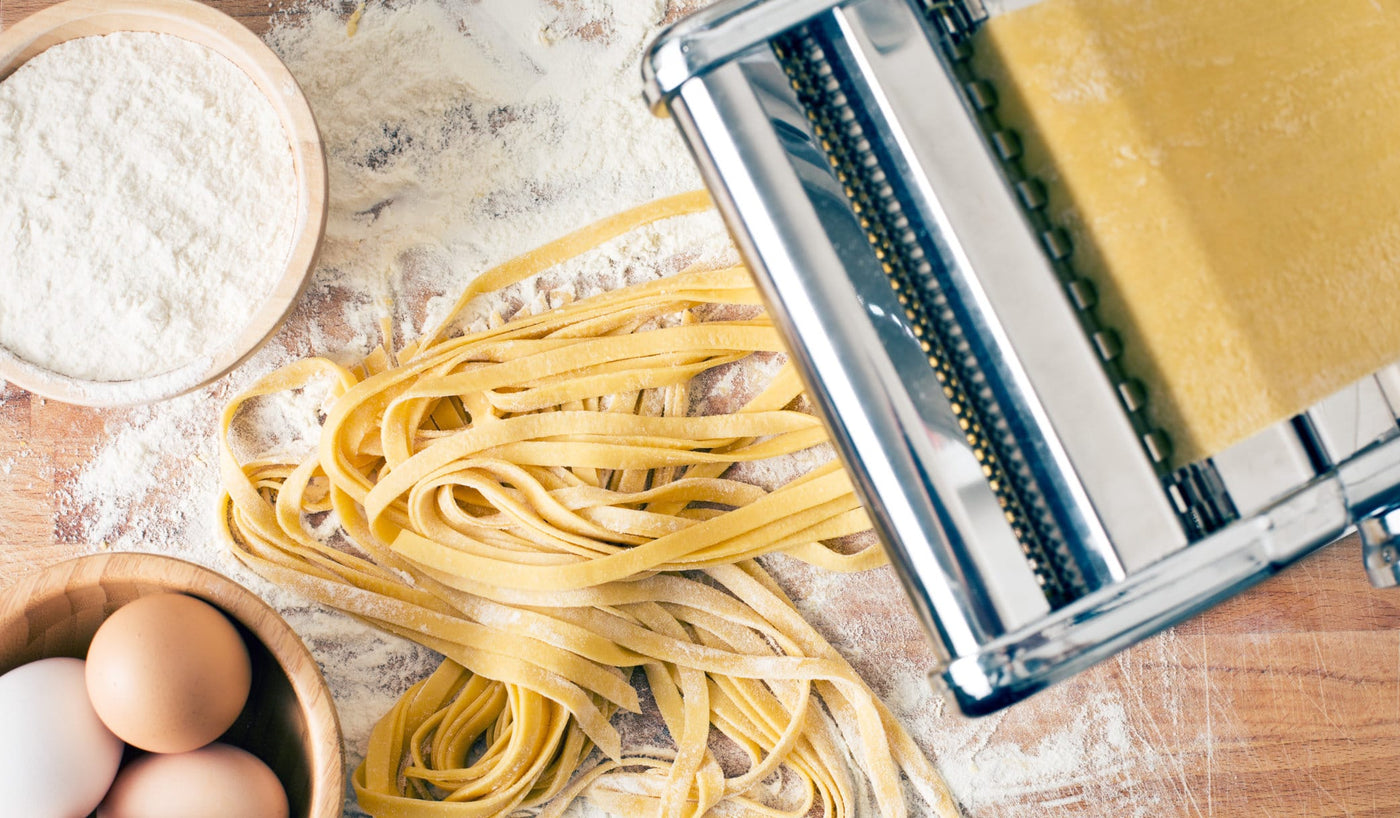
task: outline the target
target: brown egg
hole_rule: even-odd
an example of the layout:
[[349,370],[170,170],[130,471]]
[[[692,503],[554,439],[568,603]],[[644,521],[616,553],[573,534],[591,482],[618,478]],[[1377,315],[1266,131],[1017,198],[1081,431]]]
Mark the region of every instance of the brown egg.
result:
[[220,611],[200,600],[181,594],[156,594],[127,603],[108,618],[95,634],[87,655],[86,681],[94,709],[111,731],[126,742],[144,750],[161,753],[180,753],[201,747],[217,739],[233,724],[247,701],[251,685],[251,667],[248,651],[238,631]]
[[97,818],[289,818],[289,806],[285,791],[274,773],[260,760],[244,750],[228,745],[217,743],[187,753],[143,756],[124,767],[97,811]]

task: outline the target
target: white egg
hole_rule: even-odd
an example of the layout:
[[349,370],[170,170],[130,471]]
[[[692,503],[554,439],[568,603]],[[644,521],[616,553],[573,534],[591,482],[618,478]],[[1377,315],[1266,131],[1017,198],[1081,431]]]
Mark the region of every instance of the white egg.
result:
[[51,658],[24,665],[0,676],[0,791],[0,801],[7,813],[34,818],[82,818],[93,811],[111,786],[122,757],[123,743],[101,722],[91,704],[86,688],[84,661],[70,658]]

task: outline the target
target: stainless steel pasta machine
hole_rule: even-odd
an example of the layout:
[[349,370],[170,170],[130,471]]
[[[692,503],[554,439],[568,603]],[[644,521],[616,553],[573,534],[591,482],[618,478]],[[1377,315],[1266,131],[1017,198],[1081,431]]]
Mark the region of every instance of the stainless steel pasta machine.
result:
[[1018,136],[997,122],[996,89],[973,74],[968,61],[971,36],[988,14],[976,0],[725,0],[678,23],[657,39],[643,61],[648,102],[677,123],[771,308],[924,624],[944,654],[940,676],[967,714],[1000,709],[1266,577],[1291,561],[1359,527],[1366,572],[1376,585],[1395,585],[1400,576],[1395,532],[1400,531],[1400,368],[1390,366],[1206,461],[1170,468],[1170,440],[1144,416],[1144,389],[1120,367],[1118,337],[1096,317],[1094,286],[1075,272],[1073,247],[1044,214],[1045,191],[1020,165]]

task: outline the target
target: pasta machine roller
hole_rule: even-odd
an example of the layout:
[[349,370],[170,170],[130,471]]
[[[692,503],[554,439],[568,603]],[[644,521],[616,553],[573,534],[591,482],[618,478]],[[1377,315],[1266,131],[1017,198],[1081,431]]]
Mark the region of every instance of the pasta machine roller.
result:
[[988,13],[976,0],[723,0],[664,31],[643,60],[648,102],[677,123],[757,280],[914,604],[941,652],[940,675],[966,714],[984,714],[1009,705],[1245,588],[1358,527],[1366,572],[1376,585],[1395,585],[1400,575],[1395,532],[1400,532],[1400,368],[1388,367],[1211,458],[1173,469],[1168,438],[1145,419],[1143,387],[1122,370],[1118,337],[1096,317],[1094,286],[1075,274],[1073,247],[1044,215],[1045,188],[1020,167],[1018,136],[998,123],[995,88],[972,74],[969,39]]

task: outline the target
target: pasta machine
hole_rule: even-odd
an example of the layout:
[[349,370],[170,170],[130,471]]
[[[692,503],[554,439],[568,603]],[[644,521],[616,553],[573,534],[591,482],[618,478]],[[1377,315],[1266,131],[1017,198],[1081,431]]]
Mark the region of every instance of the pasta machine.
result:
[[1018,136],[997,122],[996,89],[971,72],[969,39],[988,14],[978,0],[723,0],[664,31],[643,59],[648,102],[678,124],[779,325],[924,625],[941,651],[940,676],[966,714],[985,714],[1003,708],[1259,581],[1324,544],[1359,528],[1367,576],[1378,586],[1397,585],[1400,520],[1400,367],[1389,366],[1209,459],[1174,468],[1166,435],[1148,425],[1143,387],[1121,368],[1118,337],[1096,317],[1094,286],[1075,272],[1073,246],[1045,216],[1045,188],[1020,167]]

